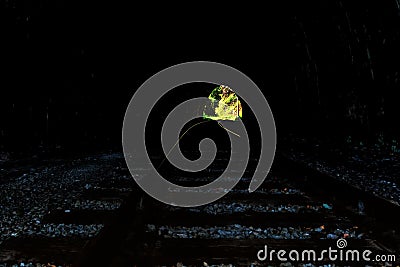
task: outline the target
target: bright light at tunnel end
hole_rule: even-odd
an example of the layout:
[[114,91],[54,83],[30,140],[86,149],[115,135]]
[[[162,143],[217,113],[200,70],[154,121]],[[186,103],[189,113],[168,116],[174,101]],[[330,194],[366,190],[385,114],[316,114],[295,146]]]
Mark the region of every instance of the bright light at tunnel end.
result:
[[[223,179],[229,177],[229,172],[235,170],[236,177],[242,177],[249,161],[250,149],[249,138],[245,127],[241,119],[234,122],[233,126],[240,137],[229,135],[231,146],[231,155],[227,167],[220,177],[206,185],[195,187],[185,187],[176,185],[163,178],[152,164],[147,153],[145,141],[145,129],[147,120],[154,105],[169,91],[181,85],[196,82],[202,82],[229,85],[248,106],[256,117],[261,136],[261,146],[259,159],[248,189],[250,193],[255,191],[264,181],[271,167],[275,155],[276,143],[276,133],[275,124],[272,112],[264,95],[254,82],[247,76],[235,68],[220,63],[204,61],[195,61],[175,65],[160,71],[148,79],[137,89],[128,106],[124,117],[122,133],[122,142],[125,160],[129,170],[136,183],[148,194],[159,201],[173,206],[192,207],[208,204],[219,199],[225,195],[238,183],[240,179]],[[189,108],[196,104],[203,104],[210,100],[205,97],[186,100],[175,108],[168,116],[174,119],[166,119],[162,128],[161,136],[163,149],[170,147],[171,142],[176,142],[179,132],[185,124],[191,120],[203,117],[200,113],[192,108],[192,113],[176,112],[182,108]],[[182,170],[197,171],[192,162],[184,157],[179,149],[167,158],[174,166]],[[204,139],[200,144],[199,148],[202,155],[205,154],[206,149],[215,149],[209,139]],[[146,170],[145,175],[138,175],[138,170]],[[224,189],[219,192],[215,192],[215,188]],[[225,128],[224,121],[218,122]]]

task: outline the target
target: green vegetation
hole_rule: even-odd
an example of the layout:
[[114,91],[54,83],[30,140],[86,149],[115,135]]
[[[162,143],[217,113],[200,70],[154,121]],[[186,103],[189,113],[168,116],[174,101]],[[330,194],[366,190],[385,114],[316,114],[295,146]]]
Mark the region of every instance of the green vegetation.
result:
[[211,120],[229,120],[233,121],[237,120],[242,117],[242,107],[240,102],[237,96],[233,90],[227,86],[221,85],[213,90],[209,96],[210,101],[209,106],[206,106],[203,112],[203,118]]

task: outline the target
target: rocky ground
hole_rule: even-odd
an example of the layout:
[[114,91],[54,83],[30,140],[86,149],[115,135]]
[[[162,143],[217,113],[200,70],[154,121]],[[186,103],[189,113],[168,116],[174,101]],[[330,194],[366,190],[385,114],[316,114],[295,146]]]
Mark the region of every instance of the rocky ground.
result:
[[[163,205],[146,197],[137,204],[147,215],[143,217],[143,227],[135,236],[143,235],[144,239],[139,244],[136,238],[132,239],[132,248],[127,242],[125,249],[127,254],[134,251],[140,255],[148,255],[146,251],[158,251],[160,242],[170,250],[171,246],[169,242],[176,240],[186,242],[192,240],[200,242],[223,242],[227,240],[254,241],[272,240],[278,242],[310,242],[329,241],[334,242],[339,238],[351,239],[351,242],[365,242],[369,237],[362,227],[358,228],[355,223],[336,213],[334,204],[329,202],[330,198],[317,200],[304,191],[304,180],[295,172],[289,176],[272,174],[268,176],[260,189],[250,195],[247,190],[248,178],[243,179],[244,185],[235,187],[225,198],[201,207],[189,208],[182,208]],[[125,168],[122,154],[104,154],[95,156],[39,165],[17,172],[7,169],[0,170],[2,176],[0,194],[0,229],[0,247],[6,243],[15,239],[22,240],[26,238],[79,238],[85,240],[95,239],[104,228],[103,222],[69,223],[55,220],[65,218],[78,212],[112,212],[121,208],[124,198],[106,197],[109,195],[128,194],[132,189],[133,180]],[[3,266],[53,266],[24,258],[17,261],[3,261]],[[285,218],[291,216],[297,220],[293,223],[286,220],[284,224],[271,225],[273,218]],[[204,257],[204,263],[198,266],[235,266],[233,265],[210,265],[206,262],[215,264],[220,262]],[[290,263],[283,263],[276,266],[315,266],[310,264],[291,265]],[[195,219],[206,216],[212,219],[209,223]],[[180,262],[177,256],[175,266],[186,266],[184,261]],[[243,221],[233,223],[229,221],[236,216]],[[253,253],[254,248],[249,244],[248,250]],[[183,181],[187,178],[175,177],[179,181]],[[292,153],[294,159],[299,160],[296,154]],[[12,179],[6,175],[17,175]],[[255,263],[248,266],[262,266]],[[122,254],[121,258],[130,257]],[[212,224],[219,220],[220,224]]]
[[300,162],[329,175],[367,192],[383,198],[400,206],[400,152],[396,145],[372,144],[367,145],[362,143],[348,143],[338,145],[328,141],[324,141],[313,139],[299,138],[291,137],[286,139],[286,147],[285,156],[295,161]]
[[[18,168],[18,163],[14,168],[1,168],[0,187],[0,252],[3,248],[3,243],[15,240],[22,243],[24,239],[45,238],[79,238],[83,240],[88,240],[97,236],[104,227],[104,222],[90,222],[92,212],[112,212],[119,209],[123,200],[123,197],[102,197],[103,192],[111,192],[116,196],[130,193],[133,181],[124,167],[123,154],[104,154],[94,156],[53,162],[45,161],[42,165],[26,168]],[[77,214],[82,214],[86,212],[89,222],[82,220]],[[73,218],[74,223],[63,223],[63,217]],[[28,264],[19,266],[32,266]],[[8,177],[17,175],[17,177]]]
[[[326,209],[321,205],[309,205],[287,204],[267,203],[263,204],[249,203],[235,203],[224,202],[220,203],[216,203],[214,204],[196,208],[188,208],[187,210],[191,212],[198,213],[214,215],[221,214],[248,213],[246,212],[267,213],[285,212],[292,213],[303,213],[315,211],[317,212]],[[171,211],[181,210],[181,208],[172,206],[168,209]]]
[[188,227],[180,226],[176,227],[164,226],[156,226],[151,224],[147,224],[147,232],[155,232],[160,236],[166,238],[197,238],[218,239],[222,238],[241,239],[294,239],[298,240],[311,238],[313,236],[323,239],[323,238],[332,239],[337,239],[341,237],[352,238],[361,238],[364,234],[358,232],[358,228],[354,227],[350,229],[336,229],[330,233],[330,232],[326,230],[324,226],[314,228],[308,227],[277,227],[255,228],[251,226],[248,227],[238,224],[224,226],[204,227]]

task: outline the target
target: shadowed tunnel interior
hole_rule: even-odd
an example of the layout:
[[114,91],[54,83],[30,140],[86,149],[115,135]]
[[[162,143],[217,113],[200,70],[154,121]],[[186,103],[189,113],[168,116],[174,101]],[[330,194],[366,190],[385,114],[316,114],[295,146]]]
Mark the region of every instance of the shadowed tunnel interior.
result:
[[[339,238],[345,239],[351,248],[370,249],[376,253],[400,256],[400,227],[392,216],[400,211],[400,137],[398,93],[400,86],[400,0],[374,1],[271,1],[262,6],[231,3],[227,6],[203,3],[139,5],[131,1],[119,2],[46,0],[30,1],[0,0],[1,43],[0,60],[0,266],[35,266],[132,266],[229,266],[281,266],[279,261],[261,262],[255,253],[265,245],[277,249],[319,249],[334,245]],[[190,61],[211,61],[226,64],[246,74],[260,89],[270,105],[275,121],[278,140],[275,161],[264,182],[256,192],[249,194],[247,189],[258,162],[261,138],[256,119],[248,103],[242,100],[243,122],[250,136],[250,160],[243,177],[232,176],[227,179],[241,178],[239,184],[224,197],[210,204],[189,209],[166,205],[151,198],[134,182],[125,162],[122,150],[122,124],[128,103],[139,86],[156,73],[168,67]],[[217,85],[197,82],[180,86],[169,92],[156,103],[147,122],[145,140],[152,162],[169,181],[184,186],[204,185],[219,176],[227,166],[230,151],[229,132],[213,121],[192,126],[205,120],[201,118],[186,124],[180,134],[191,128],[179,142],[185,156],[193,160],[199,158],[198,143],[205,137],[213,138],[218,148],[216,160],[206,169],[195,174],[174,168],[167,160],[161,148],[160,132],[166,116],[180,103],[193,97],[207,97]],[[316,266],[336,262],[325,258],[322,263],[311,260],[284,266]],[[133,177],[146,177],[146,168],[137,168]],[[222,188],[213,188],[211,195]]]
[[[202,60],[214,61],[230,65],[246,74],[262,89],[272,108],[280,135],[292,132],[300,132],[311,135],[352,136],[358,139],[373,140],[382,133],[389,138],[398,134],[396,89],[399,84],[399,10],[397,0],[380,2],[309,1],[305,3],[289,2],[283,6],[273,6],[257,9],[243,16],[214,13],[208,19],[203,8],[191,13],[179,12],[174,16],[126,4],[106,5],[89,1],[78,4],[64,1],[9,1],[2,3],[1,20],[4,25],[3,40],[4,48],[1,52],[3,69],[1,83],[1,146],[4,150],[34,151],[39,148],[50,151],[58,149],[72,150],[120,147],[121,125],[126,107],[137,87],[152,75],[166,67],[187,61]],[[151,15],[142,17],[138,14],[152,11]],[[190,27],[184,28],[185,21],[191,21]],[[158,22],[153,25],[149,22],[157,18]]]

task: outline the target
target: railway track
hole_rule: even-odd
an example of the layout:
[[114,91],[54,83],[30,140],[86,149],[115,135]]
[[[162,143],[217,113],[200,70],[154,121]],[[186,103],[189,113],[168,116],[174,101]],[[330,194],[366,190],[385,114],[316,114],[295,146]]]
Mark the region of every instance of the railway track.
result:
[[[381,218],[380,208],[387,212],[397,212],[397,208],[390,205],[384,206],[380,203],[366,207],[367,212],[362,214],[357,211],[358,202],[377,203],[371,197],[348,187],[342,191],[343,185],[330,178],[306,169],[278,156],[270,173],[260,189],[250,195],[247,191],[251,171],[247,171],[239,184],[225,197],[213,203],[201,207],[191,208],[174,207],[161,203],[138,191],[133,200],[127,202],[126,212],[133,214],[127,219],[125,214],[121,212],[120,224],[116,224],[108,230],[118,229],[115,240],[119,248],[113,250],[111,259],[98,255],[107,255],[109,246],[105,245],[93,248],[83,265],[91,263],[95,265],[106,261],[111,266],[279,266],[292,266],[275,258],[268,261],[258,260],[257,253],[266,246],[277,251],[282,249],[289,251],[294,249],[300,251],[313,249],[318,252],[329,247],[338,249],[336,243],[338,239],[345,238],[348,244],[348,249],[369,250],[375,254],[390,255],[398,255],[396,246],[389,246],[395,237],[385,237],[381,233],[398,226]],[[305,264],[326,265],[334,263],[330,258],[326,257],[317,262],[313,258],[290,262],[294,266]],[[182,185],[198,185],[200,181],[177,176],[172,171],[169,180]],[[336,262],[337,266],[346,265],[383,265],[386,263],[372,263]],[[200,183],[211,181],[212,177],[202,177]],[[389,247],[380,241],[388,241]],[[250,164],[250,170],[256,161]]]
[[[44,223],[56,225],[102,225],[101,230],[93,236],[39,237],[22,236],[8,239],[0,245],[0,255],[3,263],[36,261],[43,263],[52,262],[57,265],[76,266],[218,266],[224,265],[243,266],[279,266],[283,264],[289,265],[276,259],[262,261],[258,259],[257,252],[266,246],[277,251],[283,249],[288,251],[294,249],[299,251],[314,249],[318,252],[329,247],[336,248],[337,239],[346,238],[349,249],[370,250],[377,254],[398,255],[400,242],[396,235],[399,227],[395,220],[388,220],[388,214],[399,213],[398,207],[375,197],[364,193],[313,170],[308,169],[281,156],[277,156],[271,172],[261,187],[250,195],[247,190],[256,160],[251,160],[248,169],[239,183],[229,194],[217,201],[204,206],[193,208],[184,208],[174,207],[158,202],[147,195],[130,179],[114,179],[120,176],[128,177],[129,175],[122,156],[109,158],[95,159],[74,164],[85,169],[86,164],[106,166],[90,175],[104,176],[99,186],[84,190],[77,200],[82,204],[86,201],[96,201],[121,204],[116,209],[109,209],[105,206],[85,209],[67,206],[68,211],[51,206],[49,211],[42,219]],[[170,175],[169,179],[178,184],[190,186],[207,183],[219,175],[225,164],[225,160],[220,158],[208,174],[196,179],[181,176],[173,171],[167,170]],[[331,260],[325,258],[317,262],[310,260],[291,261],[294,266],[312,263],[317,265],[332,264]],[[365,203],[365,214],[360,214],[357,210],[358,201]],[[138,170],[139,175],[146,170]],[[112,169],[111,173],[104,169]],[[352,266],[358,264],[346,264]]]

